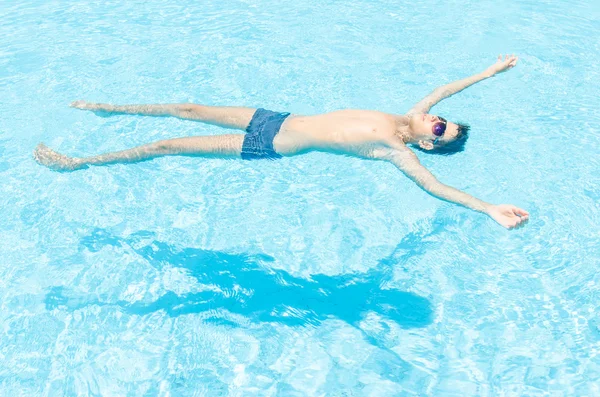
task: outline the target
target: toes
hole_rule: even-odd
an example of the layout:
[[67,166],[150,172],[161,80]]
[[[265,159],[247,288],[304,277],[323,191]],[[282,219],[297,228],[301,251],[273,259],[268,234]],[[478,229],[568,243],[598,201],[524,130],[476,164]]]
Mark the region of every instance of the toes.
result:
[[70,104],[70,107],[79,108],[84,108],[86,104],[86,102],[82,100],[78,100],[73,102]]
[[37,162],[45,165],[45,163],[47,159],[47,155],[50,150],[47,146],[42,143],[40,143],[36,148],[34,151],[34,158]]
[[69,105],[70,107],[82,110],[90,110],[94,108],[94,103],[89,103],[83,100],[78,100],[73,102]]
[[68,171],[77,169],[77,162],[71,158],[54,151],[43,144],[39,144],[36,148],[34,152],[34,158],[38,163],[54,170],[61,171]]

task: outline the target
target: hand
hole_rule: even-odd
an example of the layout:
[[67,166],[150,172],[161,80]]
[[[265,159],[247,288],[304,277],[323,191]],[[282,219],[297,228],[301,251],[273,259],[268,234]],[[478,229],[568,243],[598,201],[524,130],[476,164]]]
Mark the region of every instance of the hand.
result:
[[529,218],[529,213],[526,211],[515,206],[506,204],[491,206],[487,213],[487,214],[499,224],[508,229],[511,229],[522,226],[526,223]]
[[496,63],[486,69],[486,74],[492,76],[498,73],[501,73],[510,69],[515,66],[518,60],[518,57],[511,55],[512,56],[506,55],[503,61],[502,56],[503,55],[499,55]]

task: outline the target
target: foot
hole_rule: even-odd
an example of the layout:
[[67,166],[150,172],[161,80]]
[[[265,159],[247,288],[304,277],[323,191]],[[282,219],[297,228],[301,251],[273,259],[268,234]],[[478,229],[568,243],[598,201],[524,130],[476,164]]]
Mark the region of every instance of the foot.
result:
[[70,106],[71,107],[84,110],[98,110],[100,104],[96,103],[87,102],[83,100],[78,100],[71,103]]
[[112,110],[112,105],[99,103],[87,102],[83,100],[79,100],[72,102],[69,106],[73,108],[84,110],[88,110],[94,112],[97,116],[104,117],[108,117],[113,115]]
[[41,142],[34,151],[34,159],[40,164],[57,171],[72,171],[83,168],[86,166],[81,159],[68,157],[57,152],[49,148]]

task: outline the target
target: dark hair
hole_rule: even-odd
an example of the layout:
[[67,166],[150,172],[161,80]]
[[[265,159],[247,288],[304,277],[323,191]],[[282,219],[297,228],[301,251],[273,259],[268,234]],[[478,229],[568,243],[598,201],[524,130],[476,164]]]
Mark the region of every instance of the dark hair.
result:
[[422,149],[421,147],[417,145],[416,148],[427,153],[436,154],[446,155],[450,155],[455,154],[464,150],[466,142],[469,136],[470,126],[467,124],[457,123],[458,129],[456,137],[452,141],[439,145],[435,145],[433,149],[429,150]]

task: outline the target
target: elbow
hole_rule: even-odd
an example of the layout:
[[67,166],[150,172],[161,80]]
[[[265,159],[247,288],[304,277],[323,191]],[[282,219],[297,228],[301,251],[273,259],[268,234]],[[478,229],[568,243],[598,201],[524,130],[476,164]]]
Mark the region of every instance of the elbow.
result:
[[436,92],[437,96],[441,98],[445,98],[451,95],[452,93],[451,88],[447,85],[436,88]]
[[420,184],[421,188],[431,195],[439,198],[443,196],[445,185],[436,180],[435,181],[431,180],[429,181],[424,181],[424,182]]

